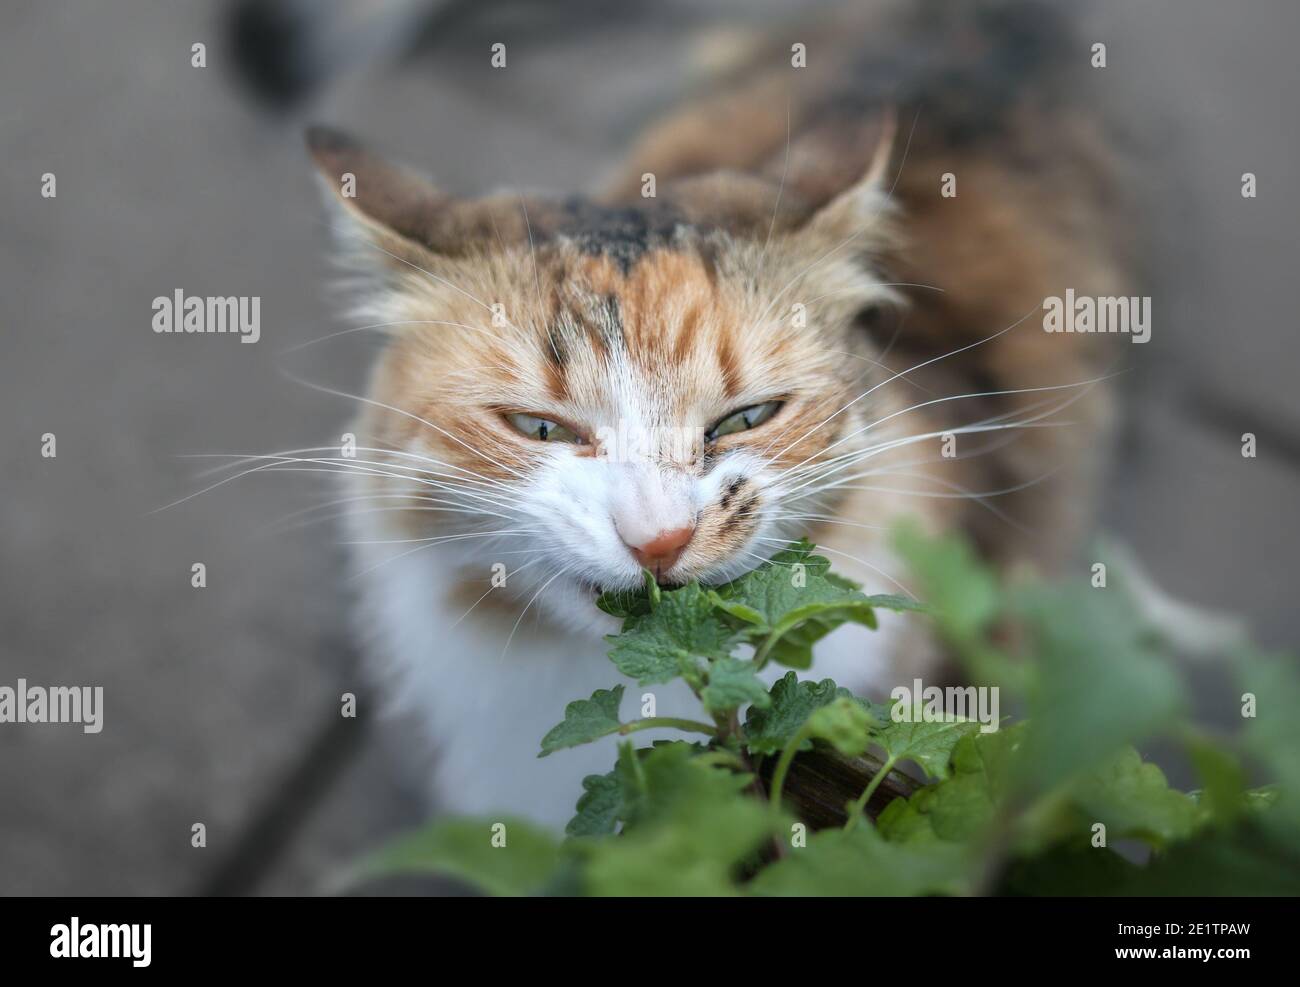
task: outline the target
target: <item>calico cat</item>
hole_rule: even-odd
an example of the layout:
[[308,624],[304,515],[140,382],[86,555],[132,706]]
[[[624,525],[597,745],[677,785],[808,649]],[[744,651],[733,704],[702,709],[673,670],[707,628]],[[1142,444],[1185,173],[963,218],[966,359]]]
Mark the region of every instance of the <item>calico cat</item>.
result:
[[[1043,332],[1042,300],[1065,292],[1125,295],[1131,262],[1115,221],[1120,183],[1101,125],[1079,106],[1071,65],[1088,57],[1044,6],[1001,4],[964,14],[858,15],[756,46],[707,95],[655,126],[632,150],[625,173],[602,195],[557,200],[508,194],[457,200],[330,129],[312,129],[308,146],[345,224],[345,265],[365,280],[358,313],[389,332],[356,424],[357,456],[335,461],[355,475],[348,522],[362,579],[357,622],[395,700],[418,717],[432,743],[435,801],[451,812],[509,811],[559,825],[571,814],[582,776],[609,769],[612,748],[601,743],[538,761],[538,741],[571,700],[618,681],[601,637],[617,628],[593,603],[599,591],[637,586],[647,568],[665,585],[731,580],[803,534],[870,592],[910,592],[910,578],[889,551],[889,526],[908,515],[932,530],[964,529],[1000,563],[1058,561],[1085,522],[1109,424],[1106,340]],[[820,645],[815,673],[879,696],[894,682],[936,673],[941,656],[919,619],[885,615],[879,632],[845,626]],[[686,697],[656,689],[657,715],[673,715]],[[791,65],[792,44],[804,45],[806,66]]]

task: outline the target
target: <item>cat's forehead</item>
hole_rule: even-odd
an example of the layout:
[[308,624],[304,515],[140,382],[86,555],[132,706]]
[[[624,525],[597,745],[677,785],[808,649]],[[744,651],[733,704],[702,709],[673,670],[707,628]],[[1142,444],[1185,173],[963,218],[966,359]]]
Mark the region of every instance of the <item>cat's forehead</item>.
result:
[[771,319],[760,319],[753,293],[719,267],[720,253],[727,248],[714,241],[679,237],[674,241],[640,245],[616,238],[569,243],[558,248],[549,272],[545,317],[533,326],[534,344],[522,355],[533,364],[551,399],[585,406],[618,400],[679,412],[704,402],[739,400],[761,383],[755,376],[760,366],[782,361],[796,342],[789,333],[773,332]]
[[516,410],[570,413],[574,420],[634,417],[692,422],[799,390],[833,389],[844,365],[836,354],[845,318],[829,306],[848,304],[863,288],[864,274],[836,257],[819,264],[818,255],[787,238],[743,235],[684,216],[672,207],[602,207],[576,203],[548,207],[530,202],[531,236],[515,239],[511,231],[440,268],[434,281],[407,270],[407,281],[419,289],[398,318],[435,323],[401,348],[432,373],[421,374],[433,394]]

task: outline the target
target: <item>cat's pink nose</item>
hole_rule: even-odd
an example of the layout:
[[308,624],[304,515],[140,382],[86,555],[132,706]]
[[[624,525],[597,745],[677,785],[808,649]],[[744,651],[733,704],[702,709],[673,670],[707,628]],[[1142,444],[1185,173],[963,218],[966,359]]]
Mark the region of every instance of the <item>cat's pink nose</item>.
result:
[[651,571],[658,577],[673,566],[681,556],[693,536],[695,528],[691,525],[658,533],[655,537],[641,545],[628,545],[633,556],[642,567]]

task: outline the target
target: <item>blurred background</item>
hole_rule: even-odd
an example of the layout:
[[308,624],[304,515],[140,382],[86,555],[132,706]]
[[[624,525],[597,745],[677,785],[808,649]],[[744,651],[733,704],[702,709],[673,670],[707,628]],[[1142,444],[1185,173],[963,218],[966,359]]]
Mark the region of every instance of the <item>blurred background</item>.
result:
[[[601,180],[642,125],[696,87],[718,31],[824,16],[828,4],[746,0],[615,4],[584,0],[343,0],[169,3],[164,0],[9,0],[0,19],[0,299],[0,428],[4,494],[0,506],[0,681],[104,686],[104,732],[90,736],[71,726],[0,726],[0,894],[316,893],[339,865],[422,817],[404,726],[382,722],[358,672],[346,624],[347,578],[335,529],[283,520],[322,490],[310,477],[254,476],[157,512],[202,487],[203,453],[258,453],[339,441],[350,404],[295,383],[293,375],[356,391],[377,343],[353,337],[292,349],[346,327],[330,294],[324,216],[300,137],[307,121],[331,121],[432,172],[446,189],[471,195],[503,186],[579,191]],[[1092,93],[1123,120],[1141,155],[1157,249],[1150,277],[1156,319],[1152,343],[1134,350],[1123,438],[1100,527],[1128,542],[1170,595],[1244,617],[1261,644],[1287,648],[1300,639],[1293,573],[1300,550],[1300,365],[1294,302],[1300,151],[1294,104],[1300,77],[1293,49],[1300,9],[1292,0],[1153,0],[1076,2],[1081,39],[1107,43],[1109,63]],[[249,347],[225,336],[159,336],[150,331],[151,300],[182,287],[188,294],[261,296],[262,341]],[[488,47],[507,43],[509,71],[490,70]],[[358,719],[339,717],[340,693],[362,697]],[[1259,198],[1241,198],[1244,171],[1258,174]],[[41,434],[57,434],[57,459],[40,457]],[[1241,434],[1258,435],[1258,458],[1241,457]],[[191,588],[192,563],[207,565],[207,588]],[[57,198],[40,197],[41,175],[57,175]],[[207,847],[191,847],[193,823],[206,824]],[[206,68],[192,67],[192,45],[206,46]]]

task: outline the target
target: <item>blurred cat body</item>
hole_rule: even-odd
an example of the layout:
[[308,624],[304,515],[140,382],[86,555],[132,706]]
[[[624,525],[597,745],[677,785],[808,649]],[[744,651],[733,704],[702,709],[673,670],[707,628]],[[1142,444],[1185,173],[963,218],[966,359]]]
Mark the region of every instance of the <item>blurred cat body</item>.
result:
[[[1115,200],[1110,156],[1092,122],[1059,113],[1062,85],[1047,68],[1059,25],[1032,3],[1002,23],[891,24],[891,48],[865,52],[804,32],[818,68],[791,72],[787,44],[757,50],[707,97],[653,129],[630,155],[627,171],[604,197],[561,201],[507,195],[457,201],[332,131],[313,130],[310,148],[330,189],[354,174],[357,195],[337,199],[347,221],[345,264],[364,279],[360,315],[391,332],[365,397],[348,522],[362,579],[357,622],[395,700],[415,713],[434,745],[436,802],[456,812],[513,812],[560,825],[571,813],[582,775],[609,770],[610,743],[536,759],[539,737],[562,718],[565,704],[619,681],[601,636],[618,628],[593,602],[600,591],[638,586],[647,567],[665,584],[718,583],[743,574],[799,535],[815,539],[839,571],[879,593],[914,589],[889,547],[888,526],[908,515],[935,531],[965,529],[992,558],[1048,564],[1067,550],[1084,519],[1108,423],[1100,340],[1042,332],[1040,303],[1070,286],[1080,293],[1125,294],[1127,259],[1104,230]],[[819,646],[814,674],[881,696],[894,683],[935,674],[940,653],[918,621],[883,614],[880,632],[844,627]],[[650,701],[657,715],[699,715],[693,698],[670,688],[631,689],[624,715]],[[1003,36],[1016,39],[1014,73],[996,47]],[[969,36],[988,41],[992,52],[969,57]],[[943,195],[944,175],[959,175],[959,195]],[[655,197],[642,196],[647,173],[655,179]]]

